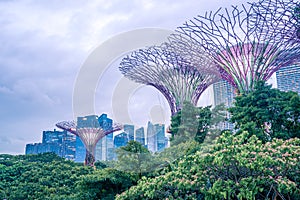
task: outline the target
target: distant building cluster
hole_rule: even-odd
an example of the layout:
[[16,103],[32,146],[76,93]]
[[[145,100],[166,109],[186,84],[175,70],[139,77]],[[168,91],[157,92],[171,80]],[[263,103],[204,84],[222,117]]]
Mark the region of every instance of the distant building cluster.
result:
[[[116,149],[126,145],[131,140],[137,141],[152,152],[156,152],[161,151],[168,146],[168,138],[166,137],[164,124],[153,124],[149,121],[146,128],[142,127],[135,129],[134,125],[126,124],[123,126],[123,130],[112,134],[107,135],[98,142],[96,146],[95,155],[96,160],[105,161],[116,160],[117,158],[115,151]],[[79,137],[66,131],[58,131],[54,129],[54,131],[44,131],[43,134],[42,143],[26,144],[26,154],[36,154],[48,152],[54,152],[59,156],[77,162],[84,162],[86,154],[85,146]],[[112,130],[113,120],[107,117],[107,114],[102,114],[101,116],[91,115],[77,118],[77,128],[85,128],[100,127],[105,130]]]
[[43,131],[42,139],[42,143],[26,144],[26,147],[25,154],[36,154],[49,152],[53,152],[57,154],[58,156],[63,157],[67,159],[74,160],[75,156],[76,147],[75,145],[76,139],[74,135],[65,131],[59,131],[55,129],[52,131]]

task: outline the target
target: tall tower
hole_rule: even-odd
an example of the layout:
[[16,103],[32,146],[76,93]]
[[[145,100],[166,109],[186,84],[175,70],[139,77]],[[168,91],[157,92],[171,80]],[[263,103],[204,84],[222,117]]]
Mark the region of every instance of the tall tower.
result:
[[148,150],[152,152],[156,152],[156,137],[154,125],[150,122],[148,122],[147,127],[147,146]]
[[145,138],[144,127],[142,127],[136,130],[135,138],[135,142],[136,141],[140,143],[144,146],[145,146]]
[[[113,134],[109,134],[102,138],[98,143],[96,148],[97,150],[96,156],[96,160],[113,160],[114,158],[114,149],[113,138]],[[105,131],[111,131],[112,129],[113,120],[107,117],[107,114],[102,114],[98,119],[99,124],[101,128]],[[98,157],[97,155],[98,153]]]
[[150,122],[148,122],[147,131],[147,146],[149,151],[154,152],[160,151],[164,149],[166,145],[165,129],[165,125],[163,124],[154,124],[154,125]]
[[157,137],[156,146],[156,151],[160,151],[159,152],[163,150],[166,146],[165,128],[165,125],[163,124],[155,124],[154,127],[155,125],[156,139]]
[[125,124],[124,127],[124,132],[128,134],[129,138],[129,142],[130,140],[134,140],[134,125]]
[[127,146],[126,145],[128,142],[128,134],[124,132],[123,132],[119,134],[114,137],[114,148],[116,149],[123,146]]
[[76,142],[75,140],[76,145],[75,156],[75,162],[83,163],[85,161],[86,149],[83,142],[82,141],[79,136],[76,136]]
[[279,90],[286,91],[293,91],[298,93],[299,95],[300,93],[300,62],[299,64],[281,68],[276,73],[277,83],[277,87]]
[[[219,104],[224,104],[227,108],[232,106],[235,95],[235,88],[225,80],[222,80],[218,82],[213,84],[214,103],[214,106],[221,105]],[[227,129],[232,130],[234,126],[233,124],[225,121],[218,125],[221,130]],[[226,112],[226,118],[229,119],[230,117],[228,112]]]

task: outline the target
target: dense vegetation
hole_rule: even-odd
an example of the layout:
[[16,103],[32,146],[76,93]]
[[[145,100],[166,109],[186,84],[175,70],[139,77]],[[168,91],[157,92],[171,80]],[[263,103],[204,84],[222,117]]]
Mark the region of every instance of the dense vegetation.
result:
[[45,153],[47,154],[14,156],[8,155],[0,155],[0,199],[16,200],[31,199],[47,199],[51,200],[56,199],[113,199],[114,195],[132,186],[136,181],[130,174],[109,168],[101,169],[101,163],[96,163],[99,169],[95,170],[91,168],[68,161],[61,158],[52,153]]
[[171,142],[172,146],[159,153],[153,154],[137,142],[132,141],[118,150],[118,161],[103,163],[98,162],[96,170],[60,158],[50,153],[39,155],[26,155],[20,156],[0,155],[0,199],[76,199],[129,199],[204,199],[208,200],[219,199],[234,199],[238,200],[247,199],[287,199],[296,200],[300,199],[300,98],[298,94],[291,92],[282,92],[260,82],[253,92],[236,97],[234,106],[229,109],[231,116],[231,122],[235,123],[235,130],[219,132],[217,124],[224,120],[224,106],[215,107],[196,108],[186,103],[182,110],[172,117],[171,130],[173,134]]
[[281,196],[287,199],[299,199],[300,195],[300,191],[299,187],[300,181],[300,161],[299,157],[300,153],[300,139],[291,139],[286,141],[275,139],[271,142],[263,144],[256,136],[251,136],[246,132],[236,137],[227,132],[219,138],[217,143],[209,153],[205,153],[200,150],[194,154],[186,156],[180,161],[175,169],[163,175],[152,178],[142,178],[137,186],[134,186],[116,198],[120,200],[147,199],[207,199],[211,200],[220,199],[274,199]]

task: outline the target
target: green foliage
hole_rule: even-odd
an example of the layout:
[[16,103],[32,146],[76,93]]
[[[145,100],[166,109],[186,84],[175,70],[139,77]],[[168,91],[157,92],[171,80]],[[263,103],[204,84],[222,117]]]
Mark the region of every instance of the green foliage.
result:
[[249,133],[245,132],[238,136],[234,136],[227,132],[220,137],[214,149],[209,154],[199,150],[194,154],[185,157],[178,162],[178,166],[173,170],[161,176],[153,178],[142,178],[137,185],[132,187],[127,191],[116,197],[117,200],[126,199],[130,200],[135,199],[205,199],[209,200],[218,199],[269,199],[276,196],[282,196],[287,199],[297,199],[300,195],[300,191],[299,187],[300,183],[300,139],[291,139],[284,141],[279,139],[275,139],[271,142],[263,143],[255,136],[249,137]]
[[170,130],[172,134],[171,144],[174,145],[190,140],[195,140],[200,143],[203,143],[207,135],[213,126],[220,122],[224,120],[224,114],[225,108],[223,104],[211,110],[211,106],[205,107],[204,108],[200,107],[196,107],[192,105],[192,104],[188,102],[184,102],[182,110],[177,113],[171,117],[171,126]]
[[265,142],[273,138],[278,138],[287,139],[295,137],[300,137],[300,98],[298,94],[293,92],[283,92],[276,89],[271,89],[271,86],[266,85],[264,82],[259,82],[256,87],[255,90],[245,95],[237,96],[235,99],[234,107],[228,109],[231,114],[231,122],[235,123],[236,127],[241,133],[244,129],[252,135],[256,134],[258,138]]
[[96,169],[104,169],[108,167],[106,163],[98,161],[96,161],[95,164]]
[[101,170],[96,170],[94,173],[83,176],[80,179],[76,184],[76,188],[77,194],[72,199],[84,200],[88,199],[91,200],[95,200],[99,199],[106,200],[113,200],[115,195],[122,192],[127,189],[131,186],[137,182],[130,174],[116,170],[108,168]]
[[177,145],[174,145],[155,155],[153,162],[159,163],[156,168],[152,173],[148,175],[148,177],[152,176],[151,177],[165,174],[176,169],[178,167],[178,163],[182,160],[181,159],[188,155],[194,154],[198,151],[205,153],[209,152],[213,145],[212,144],[204,143],[200,144],[194,140],[190,140],[190,141],[183,142]]
[[5,198],[10,200],[19,199],[65,199],[74,192],[75,186],[74,184],[80,176],[90,173],[92,169],[81,166],[77,166],[74,162],[64,160],[54,154],[46,153],[47,154],[33,155],[22,155],[18,156],[4,155],[0,155],[0,200]]
[[116,150],[118,160],[115,166],[118,170],[136,174],[140,177],[143,175],[147,174],[147,172],[152,171],[154,162],[152,162],[153,158],[151,154],[148,149],[143,146],[138,142],[134,141],[129,141],[126,146],[120,147],[120,148]]

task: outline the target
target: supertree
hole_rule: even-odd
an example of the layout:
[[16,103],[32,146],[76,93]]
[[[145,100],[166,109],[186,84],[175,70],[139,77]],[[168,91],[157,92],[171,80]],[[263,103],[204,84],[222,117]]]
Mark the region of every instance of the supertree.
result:
[[176,31],[191,38],[200,46],[205,49],[210,56],[218,65],[222,78],[226,80],[236,88],[239,93],[246,93],[254,89],[255,85],[260,81],[265,81],[269,79],[275,71],[284,66],[291,65],[297,61],[300,49],[298,44],[289,42],[282,37],[269,37],[274,32],[272,27],[266,25],[263,29],[259,27],[263,24],[267,24],[264,17],[259,17],[252,4],[242,5],[240,9],[238,6],[233,6],[229,9],[220,9],[215,12],[207,12],[202,16],[198,16],[179,27]]
[[[159,90],[164,96],[168,102],[171,110],[171,114],[173,115],[183,108],[183,102],[187,101],[196,106],[197,103],[200,96],[206,88],[217,80],[218,76],[213,73],[209,73],[212,67],[206,66],[208,62],[206,62],[204,58],[202,63],[198,63],[198,67],[193,66],[189,60],[185,59],[176,52],[169,43],[164,43],[161,45],[137,50],[122,59],[119,69],[125,77],[136,82],[152,86]],[[199,66],[203,66],[201,71]]]
[[90,166],[94,166],[95,160],[95,149],[96,145],[100,139],[101,139],[105,136],[114,132],[122,129],[122,125],[120,124],[113,124],[112,128],[108,130],[104,130],[100,127],[87,127],[77,128],[76,122],[72,121],[64,121],[56,124],[57,127],[70,132],[74,134],[79,137],[84,144],[86,149],[85,165]]

